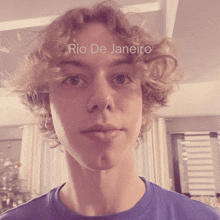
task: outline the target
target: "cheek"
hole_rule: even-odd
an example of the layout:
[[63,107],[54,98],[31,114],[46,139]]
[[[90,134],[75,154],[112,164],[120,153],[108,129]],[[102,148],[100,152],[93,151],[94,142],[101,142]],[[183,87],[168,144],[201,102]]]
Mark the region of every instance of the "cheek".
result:
[[120,96],[119,100],[118,98],[118,105],[122,114],[121,116],[129,129],[129,135],[133,135],[134,133],[138,135],[140,131],[142,123],[142,105],[143,107],[142,100],[142,93],[141,89],[138,89],[131,91],[131,93],[127,92],[127,94],[123,96]]
[[52,109],[59,115],[63,117],[65,117],[70,116],[68,115],[74,116],[79,112],[81,111],[83,103],[83,99],[78,95],[71,91],[64,91],[60,90],[50,94],[50,100],[51,112],[52,110]]
[[79,121],[81,120],[80,111],[77,104],[71,100],[67,97],[63,97],[57,94],[52,94],[50,97],[50,104],[51,112],[53,120],[54,128],[57,136],[59,140],[62,144],[64,146],[69,146],[70,144],[71,138],[69,137],[75,136],[78,131],[79,127]]
[[130,91],[128,90],[123,93],[123,95],[120,95],[118,100],[118,104],[124,113],[125,112],[126,112],[138,117],[138,116],[142,115],[142,93],[141,88],[137,88],[135,89],[131,89]]
[[[61,132],[62,134],[61,130],[66,130],[70,121],[72,120],[75,121],[75,117],[77,114],[76,107],[76,103],[72,101],[70,101],[68,97],[61,93],[60,93],[55,92],[50,95],[50,107],[54,125],[55,130],[58,136]],[[74,111],[74,115],[73,113]]]

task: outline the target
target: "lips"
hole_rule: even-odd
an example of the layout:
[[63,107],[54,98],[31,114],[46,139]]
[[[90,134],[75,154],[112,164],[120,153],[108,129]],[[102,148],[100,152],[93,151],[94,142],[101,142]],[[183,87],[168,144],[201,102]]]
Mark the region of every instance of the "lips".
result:
[[87,129],[83,130],[84,131],[80,132],[88,138],[94,140],[94,141],[103,142],[107,143],[112,141],[117,137],[123,132],[123,129],[118,128],[110,124],[105,124],[107,125],[96,125],[92,126]]
[[102,125],[97,124],[97,125],[92,126],[87,129],[83,130],[82,133],[94,132],[95,131],[106,132],[112,130],[122,130],[110,124]]

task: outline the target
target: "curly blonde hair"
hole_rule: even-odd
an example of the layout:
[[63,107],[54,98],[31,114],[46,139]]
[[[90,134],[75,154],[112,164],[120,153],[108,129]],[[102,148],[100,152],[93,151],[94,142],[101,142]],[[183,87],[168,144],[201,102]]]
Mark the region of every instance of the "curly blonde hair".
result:
[[119,37],[128,46],[137,46],[139,45],[151,47],[151,53],[133,54],[128,54],[136,68],[136,73],[140,78],[142,87],[143,101],[143,117],[146,123],[142,126],[139,137],[143,138],[143,133],[150,128],[153,113],[156,108],[166,105],[169,95],[178,83],[180,76],[177,60],[175,57],[175,51],[172,42],[168,39],[159,40],[152,36],[139,26],[131,26],[125,16],[118,7],[108,1],[96,5],[91,8],[78,8],[67,11],[65,14],[59,17],[38,34],[38,45],[36,49],[30,53],[19,72],[16,73],[13,78],[9,79],[8,84],[16,94],[17,92],[22,102],[37,118],[39,122],[39,127],[42,132],[47,138],[55,140],[59,143],[55,130],[48,130],[45,126],[45,122],[50,115],[49,95],[48,86],[49,81],[59,76],[61,62],[68,59],[70,55],[68,51],[68,46],[75,35],[87,25],[94,23],[100,23],[106,25],[111,32]]

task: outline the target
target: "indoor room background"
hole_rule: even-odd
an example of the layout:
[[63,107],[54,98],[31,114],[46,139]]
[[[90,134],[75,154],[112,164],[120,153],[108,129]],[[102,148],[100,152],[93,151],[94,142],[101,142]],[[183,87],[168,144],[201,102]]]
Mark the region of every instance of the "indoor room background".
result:
[[[146,140],[142,142],[136,152],[136,169],[138,174],[166,189],[172,190],[208,204],[220,210],[220,25],[219,0],[120,0],[116,2],[121,5],[129,20],[134,24],[141,25],[150,32],[157,33],[163,37],[173,38],[173,42],[177,45],[179,65],[185,76],[179,87],[171,96],[168,105],[158,111],[151,130],[145,133]],[[0,84],[0,210],[15,206],[45,193],[66,181],[67,175],[63,153],[57,148],[49,148],[53,143],[44,140],[40,134],[34,121],[34,117],[21,105],[16,95]],[[36,1],[20,0],[0,0],[0,79],[12,74],[19,68],[19,64],[33,47],[37,32],[59,15],[72,7],[89,5],[102,1],[88,0],[77,1],[67,0],[60,1],[40,0]]]

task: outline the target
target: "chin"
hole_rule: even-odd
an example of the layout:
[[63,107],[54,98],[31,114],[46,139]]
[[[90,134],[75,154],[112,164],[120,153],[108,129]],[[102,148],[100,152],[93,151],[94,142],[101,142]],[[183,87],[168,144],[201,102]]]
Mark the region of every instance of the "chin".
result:
[[85,165],[87,169],[91,170],[92,171],[100,171],[109,170],[113,168],[114,167],[116,167],[114,165],[106,164],[97,164],[93,163],[91,164]]
[[96,171],[107,170],[111,169],[115,167],[119,164],[122,159],[121,156],[119,159],[119,155],[112,154],[110,155],[106,153],[106,154],[100,156],[95,159],[97,160],[88,161],[84,163],[85,167],[86,167],[91,170]]

